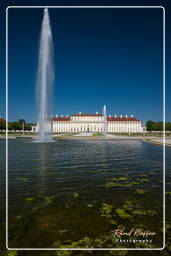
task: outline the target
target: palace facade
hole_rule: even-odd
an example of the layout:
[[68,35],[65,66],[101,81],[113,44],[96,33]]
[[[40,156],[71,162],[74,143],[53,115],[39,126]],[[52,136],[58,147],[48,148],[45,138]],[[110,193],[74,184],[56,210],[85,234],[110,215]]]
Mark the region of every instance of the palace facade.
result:
[[[145,131],[145,127],[143,127],[142,122],[136,118],[132,115],[130,117],[126,115],[127,116],[121,116],[123,115],[118,116],[116,115],[112,116],[110,115],[105,118],[104,115],[100,114],[97,112],[94,114],[84,114],[80,112],[76,114],[69,116],[59,116],[57,115],[54,117],[51,116],[51,120],[48,126],[48,131],[49,129],[54,133],[83,132],[92,132],[96,133],[100,132],[117,133],[141,133]],[[37,132],[39,129],[39,124],[36,125],[32,127],[32,132]]]

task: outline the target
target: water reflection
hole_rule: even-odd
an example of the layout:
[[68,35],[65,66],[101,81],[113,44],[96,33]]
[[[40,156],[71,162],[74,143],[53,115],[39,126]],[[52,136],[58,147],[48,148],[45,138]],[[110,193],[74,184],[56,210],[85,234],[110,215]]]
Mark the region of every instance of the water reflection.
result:
[[40,181],[39,186],[40,190],[44,193],[47,189],[45,179],[45,171],[47,171],[46,159],[45,158],[47,154],[47,149],[45,144],[40,144],[40,173],[39,171],[40,175]]
[[[28,140],[17,139],[14,141],[10,141],[9,152],[9,216],[11,227],[10,233],[14,240],[14,245],[20,247],[20,242],[18,239],[18,234],[23,231],[24,237],[23,245],[33,246],[36,239],[41,241],[43,233],[46,238],[47,247],[52,244],[54,235],[47,236],[47,232],[55,234],[57,238],[66,240],[72,238],[78,240],[85,236],[93,234],[93,231],[95,237],[105,233],[109,234],[111,227],[101,215],[101,209],[104,202],[120,209],[125,203],[125,201],[131,201],[133,205],[137,205],[143,209],[149,209],[153,208],[158,214],[153,217],[149,223],[149,216],[142,215],[144,220],[136,216],[135,223],[143,223],[146,227],[161,228],[162,220],[162,147],[137,140],[110,140],[58,140],[54,143],[38,144],[40,143],[32,143]],[[71,230],[72,224],[72,232],[67,234],[61,238],[57,230]],[[23,216],[26,224],[19,226],[20,220],[17,216]],[[30,241],[28,238],[27,230],[36,236]],[[97,229],[93,228],[96,222]],[[17,226],[15,223],[15,218],[17,221]],[[160,243],[162,238],[158,238]],[[139,211],[137,212],[143,214],[143,212]]]

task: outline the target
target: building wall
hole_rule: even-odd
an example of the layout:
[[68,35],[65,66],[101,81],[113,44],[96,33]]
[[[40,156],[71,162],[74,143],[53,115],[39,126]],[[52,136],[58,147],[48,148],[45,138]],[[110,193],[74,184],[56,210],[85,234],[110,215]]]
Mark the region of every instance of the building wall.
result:
[[[71,118],[71,120],[69,121],[52,121],[50,126],[49,124],[47,129],[51,129],[53,133],[54,133],[63,132],[61,133],[70,132],[104,132],[105,128],[106,122],[103,121],[103,117],[99,117],[93,118],[89,117],[88,116],[86,121],[84,117],[84,119],[80,117],[79,118],[75,117],[77,118]],[[107,132],[110,133],[136,133],[143,132],[144,130],[141,121],[107,121]],[[33,127],[32,126],[32,131],[38,132],[38,125]]]
[[104,124],[99,122],[79,122],[75,121],[74,123],[73,121],[67,122],[69,121],[65,122],[59,121],[61,122],[53,122],[53,132],[89,132],[87,131],[96,132],[103,132],[104,128]]

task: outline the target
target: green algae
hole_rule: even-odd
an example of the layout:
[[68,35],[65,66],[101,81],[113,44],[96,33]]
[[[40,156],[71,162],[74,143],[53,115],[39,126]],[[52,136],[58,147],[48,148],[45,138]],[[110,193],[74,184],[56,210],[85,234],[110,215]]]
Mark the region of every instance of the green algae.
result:
[[22,178],[23,177],[20,178],[16,178],[16,180],[21,181],[26,181],[30,179],[25,177],[24,179],[24,177]]
[[166,192],[165,194],[169,196],[171,196],[171,192]]
[[131,201],[125,201],[123,205],[123,208],[127,211],[132,211],[133,209],[133,205]]
[[137,194],[141,194],[140,195],[144,194],[144,190],[140,189],[138,189],[134,192]]
[[43,198],[45,199],[45,204],[49,204],[53,201],[48,197]]
[[143,178],[138,181],[141,183],[147,183],[152,182],[150,181],[152,180]]
[[69,244],[61,244],[60,241],[54,242],[52,246],[58,248],[84,248],[82,247],[87,248],[93,247],[92,243],[92,239],[91,239],[88,237],[84,237],[84,238],[78,241],[71,241],[71,243]]
[[16,251],[8,251],[8,254],[6,255],[11,256],[17,256],[18,254],[18,252]]
[[40,209],[39,207],[33,207],[31,210],[32,214],[33,213]]
[[94,206],[91,204],[87,204],[87,207],[92,208]]
[[127,213],[126,213],[125,209],[119,208],[118,207],[115,211],[118,216],[123,219],[127,219],[131,218],[131,215]]
[[137,176],[142,177],[148,177],[148,175],[146,174],[140,174]]
[[44,197],[45,202],[45,206],[47,204],[51,204],[52,202],[56,197],[55,195],[51,196],[48,196]]
[[59,230],[59,234],[61,234],[65,233],[69,231],[68,229],[61,229],[63,230]]
[[112,211],[114,207],[113,206],[109,204],[103,203],[101,209],[100,207],[101,215],[102,216],[108,218],[112,218]]
[[22,217],[23,216],[20,215],[16,216],[16,220],[17,218],[18,220],[22,218]]
[[133,181],[125,184],[122,184],[122,186],[127,187],[131,187],[140,183],[137,181]]
[[133,215],[140,216],[152,216],[157,215],[157,212],[154,210],[148,210],[136,209],[138,210],[133,210],[132,213]]
[[33,201],[35,199],[33,197],[29,197],[29,198],[24,199],[27,201]]
[[109,223],[113,225],[117,225],[117,221],[113,220],[110,220]]
[[114,177],[110,180],[115,181],[124,181],[129,180],[129,178],[124,176],[120,177]]
[[171,243],[168,247],[168,251],[171,252]]
[[112,181],[108,181],[108,183],[107,181],[105,185],[101,185],[104,187],[108,188],[118,186],[118,184]]
[[108,181],[108,183],[107,181],[105,185],[102,185],[107,188],[114,187],[132,187],[134,185],[140,184],[138,182],[134,181],[127,183],[121,183],[110,181]]
[[171,224],[167,222],[166,223],[165,228],[167,232],[169,229],[171,229]]
[[152,175],[156,174],[156,172],[155,171],[151,171],[147,174]]
[[[120,245],[116,244],[116,238],[111,234],[103,236],[94,238],[85,237],[77,241],[67,241],[63,244],[62,245],[60,241],[56,241],[52,244],[52,248],[87,248],[103,248],[107,247],[107,245],[112,248],[114,244],[116,247],[120,247]],[[61,254],[59,255],[63,255],[65,254]],[[56,255],[58,255],[57,253]]]
[[75,192],[74,191],[73,196],[74,198],[78,198],[79,196],[79,194]]
[[64,250],[60,251],[57,251],[53,254],[56,256],[68,256],[72,255],[72,251]]
[[[102,187],[110,188],[113,187],[132,187],[132,186],[144,183],[149,183],[150,181],[150,179],[145,178],[141,178],[137,180],[132,180],[134,179],[130,178],[124,176],[122,177],[114,177],[107,181],[105,185],[102,185]],[[140,175],[143,177],[148,177],[145,175]]]

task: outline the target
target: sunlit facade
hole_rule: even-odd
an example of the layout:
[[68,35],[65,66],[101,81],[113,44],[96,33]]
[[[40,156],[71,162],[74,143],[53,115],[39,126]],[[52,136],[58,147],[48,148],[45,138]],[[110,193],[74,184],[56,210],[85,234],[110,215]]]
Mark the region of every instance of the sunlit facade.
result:
[[[141,133],[145,131],[145,127],[143,127],[142,122],[131,115],[130,117],[120,115],[119,117],[115,115],[114,116],[108,115],[106,121],[103,115],[96,112],[95,114],[84,114],[80,112],[76,114],[69,116],[59,116],[51,117],[51,120],[48,125],[48,129],[52,131],[54,133],[66,133],[70,132],[72,133],[77,132],[81,133],[82,132],[92,132],[96,133],[100,132],[105,132],[106,128],[108,133]],[[39,128],[39,124],[36,125],[32,127],[32,132],[37,132]]]

